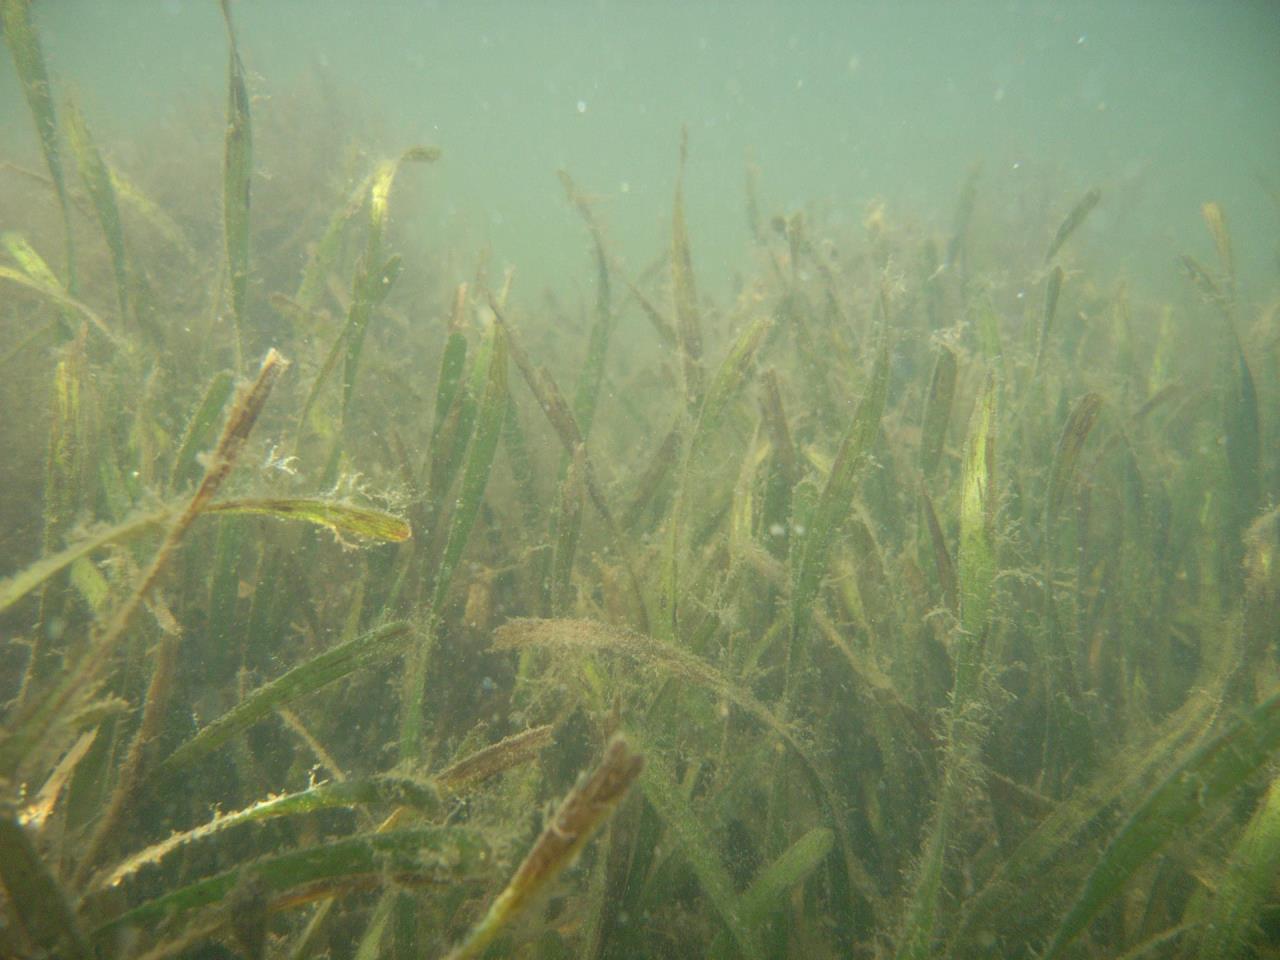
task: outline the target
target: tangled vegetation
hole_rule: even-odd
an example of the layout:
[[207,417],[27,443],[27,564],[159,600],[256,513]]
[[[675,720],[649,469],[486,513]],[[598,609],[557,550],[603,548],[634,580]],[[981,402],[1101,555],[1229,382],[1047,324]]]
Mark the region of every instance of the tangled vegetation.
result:
[[[594,297],[578,317],[552,299],[529,307],[483,260],[455,287],[443,265],[467,254],[402,248],[390,220],[398,182],[448,160],[432,145],[374,163],[349,150],[344,165],[256,180],[254,144],[288,129],[288,109],[256,115],[224,0],[229,54],[220,211],[166,170],[125,171],[47,74],[26,0],[0,0],[5,38],[38,131],[46,169],[0,168],[0,376],[5,414],[0,516],[0,956],[17,958],[306,957],[1242,957],[1277,953],[1279,839],[1280,635],[1280,305],[1241,298],[1225,211],[1204,203],[1205,236],[1187,238],[1186,285],[1154,301],[1089,277],[1072,258],[1100,191],[1006,224],[987,209],[975,170],[945,231],[896,224],[874,207],[855,237],[800,213],[768,217],[750,165],[745,198],[754,262],[727,303],[699,296],[684,211],[682,138],[667,251],[639,275],[613,257],[596,209],[566,174],[567,214],[582,219],[594,260]],[[624,318],[651,347],[615,350]]]

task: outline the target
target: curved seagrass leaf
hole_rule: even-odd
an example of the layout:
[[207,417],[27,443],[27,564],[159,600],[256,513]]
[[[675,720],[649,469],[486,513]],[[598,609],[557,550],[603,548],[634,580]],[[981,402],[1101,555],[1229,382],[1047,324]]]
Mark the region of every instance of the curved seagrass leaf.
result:
[[1280,778],[1273,781],[1262,802],[1234,848],[1215,891],[1206,922],[1201,926],[1202,934],[1197,955],[1202,960],[1228,960],[1235,957],[1246,957],[1259,924],[1262,909],[1267,903],[1280,862]]
[[678,631],[680,576],[684,572],[689,508],[694,471],[699,467],[705,445],[714,434],[730,401],[746,381],[756,352],[772,325],[770,318],[763,317],[756,320],[742,331],[722,362],[698,406],[697,421],[685,455],[670,524],[668,552],[662,590],[664,640],[674,639]]
[[1280,693],[1276,693],[1190,756],[1138,808],[1114,838],[1094,868],[1074,906],[1062,922],[1046,955],[1046,960],[1057,958],[1107,904],[1120,894],[1130,877],[1151,857],[1213,807],[1227,798],[1280,747]]
[[359,212],[367,195],[369,207],[365,252],[356,269],[352,284],[352,297],[346,322],[333,343],[310,389],[299,418],[298,433],[302,434],[314,404],[339,361],[343,359],[341,413],[344,420],[352,397],[366,329],[374,310],[388,294],[401,270],[401,259],[397,254],[383,260],[382,242],[388,218],[389,195],[400,167],[406,163],[435,162],[441,153],[435,147],[415,146],[406,150],[395,160],[385,161],[356,188],[344,206],[334,214],[308,265],[295,299],[301,309],[308,312],[316,309],[324,280],[338,252],[345,227]]
[[398,254],[384,259],[382,247],[389,214],[389,196],[399,170],[404,163],[434,162],[440,156],[437,148],[417,146],[408,149],[394,160],[383,162],[371,178],[369,190],[369,218],[365,251],[357,267],[353,281],[352,299],[347,322],[340,337],[346,346],[342,377],[343,389],[341,409],[344,421],[352,398],[366,330],[375,309],[387,296],[401,270],[401,261]]
[[612,308],[609,264],[602,233],[587,200],[577,188],[567,171],[559,170],[558,174],[570,202],[575,206],[585,223],[593,243],[597,269],[595,317],[589,333],[587,353],[575,392],[573,411],[585,438],[589,436],[604,375],[606,357],[615,319]]
[[1055,266],[1048,278],[1047,282],[1037,349],[1033,369],[1033,376],[1038,375],[1041,369],[1055,318],[1065,274],[1061,266]]
[[378,960],[383,937],[400,901],[401,897],[406,896],[402,891],[387,889],[381,895],[369,921],[354,956],[354,960]]
[[507,339],[502,327],[494,325],[485,387],[478,411],[475,432],[472,437],[465,462],[457,504],[452,516],[449,534],[438,571],[433,593],[432,610],[438,612],[442,609],[449,588],[483,501],[509,401],[507,377]]
[[580,445],[572,459],[568,462],[561,487],[559,509],[556,520],[556,536],[552,556],[552,574],[550,594],[552,613],[559,615],[570,609],[573,601],[572,575],[580,530],[583,504],[582,476],[585,471],[585,446]]
[[109,544],[132,538],[154,527],[158,527],[170,519],[175,511],[172,507],[136,515],[110,527],[106,527],[57,553],[37,561],[12,577],[0,582],[0,612],[6,609],[77,560]]
[[1230,485],[1228,489],[1228,506],[1234,528],[1227,532],[1234,538],[1240,537],[1256,515],[1260,499],[1263,456],[1261,424],[1257,389],[1243,345],[1233,327],[1230,331],[1230,368],[1226,383],[1222,389],[1222,414],[1223,434]]
[[461,284],[456,288],[450,315],[447,340],[441,355],[441,361],[436,383],[436,393],[433,411],[433,425],[431,435],[433,444],[440,433],[447,417],[453,408],[458,391],[463,382],[468,347],[464,331],[467,303],[467,284]]
[[488,843],[478,831],[461,827],[434,826],[362,835],[259,859],[162,895],[101,923],[92,933],[93,939],[127,928],[149,928],[165,918],[175,917],[222,902],[243,879],[252,879],[269,902],[268,910],[280,910],[347,890],[379,887],[390,881],[411,885],[454,884],[488,877],[494,860]]
[[489,910],[461,944],[447,955],[447,960],[464,960],[481,956],[488,944],[569,866],[573,863],[591,837],[613,814],[642,770],[645,758],[631,749],[623,736],[615,736],[608,744],[600,761],[588,776],[583,777],[565,797],[503,890],[491,905]]
[[196,479],[198,454],[213,444],[216,430],[220,423],[222,412],[233,392],[234,376],[230,371],[220,371],[213,376],[200,403],[188,424],[174,459],[169,484],[171,489],[179,488],[187,481]]
[[0,279],[5,279],[24,287],[43,298],[59,309],[77,314],[89,322],[113,344],[118,344],[116,336],[101,317],[91,308],[62,289],[36,279],[22,272],[8,267],[0,266]]
[[673,297],[676,319],[676,331],[683,368],[685,393],[690,409],[695,409],[701,399],[703,387],[702,346],[701,324],[684,209],[684,175],[687,157],[687,128],[681,128],[680,157],[672,217],[672,238],[670,263]]
[[[437,569],[430,610],[435,616],[443,609],[454,574],[458,567],[483,502],[509,400],[507,376],[507,338],[503,328],[495,323],[493,329],[484,392],[480,403],[475,430],[469,445],[455,508],[451,516],[449,534]],[[406,757],[416,755],[420,746],[424,685],[432,641],[429,637],[412,649],[407,659],[401,721],[401,753]]]
[[668,765],[652,751],[647,751],[648,761],[640,779],[641,790],[666,827],[682,857],[692,871],[703,891],[738,947],[738,956],[760,958],[765,955],[756,929],[745,922],[729,873],[712,839],[714,832],[693,807],[681,789]]
[[222,0],[221,7],[227,33],[229,49],[228,68],[228,97],[225,142],[223,203],[225,248],[237,337],[237,358],[243,348],[242,342],[246,321],[250,252],[250,221],[252,158],[252,128],[249,99],[228,0]]
[[641,665],[710,691],[741,709],[786,744],[801,761],[800,767],[810,788],[826,809],[836,830],[847,872],[859,895],[870,902],[875,900],[875,886],[865,868],[855,855],[842,803],[825,766],[821,765],[801,729],[784,722],[748,690],[700,657],[684,649],[637,632],[588,620],[523,618],[510,620],[493,633],[495,649],[519,649],[526,645],[542,646],[561,654],[580,654],[593,651],[624,656]]
[[26,275],[33,280],[53,288],[61,289],[61,282],[47,262],[22,234],[15,231],[0,232],[0,244]]
[[932,476],[941,460],[953,405],[957,374],[957,362],[955,353],[946,344],[938,344],[936,359],[927,392],[922,424],[919,460],[921,471],[926,479]]
[[1238,623],[1228,623],[1208,649],[1213,653],[1203,662],[1191,695],[1150,734],[1137,740],[1103,767],[1094,778],[1062,801],[1009,853],[993,877],[964,902],[948,951],[950,955],[971,956],[967,949],[997,934],[1006,939],[1029,940],[1040,929],[1047,907],[1059,901],[1065,876],[1078,877],[1079,848],[1088,841],[1093,825],[1109,821],[1113,811],[1131,805],[1151,783],[1168,779],[1175,770],[1184,769],[1200,749],[1200,741],[1220,711],[1223,694],[1241,658],[1241,633]]
[[[997,391],[994,376],[989,376],[974,409],[963,462],[960,516],[960,540],[958,582],[962,626],[966,634],[965,648],[974,647],[986,630],[996,574],[996,561],[994,544],[995,482],[995,438]],[[957,655],[957,671],[969,670],[973,664]],[[957,677],[956,690],[967,689],[971,676]]]
[[778,908],[788,892],[820,865],[833,849],[834,835],[830,828],[816,827],[804,834],[771,863],[761,868],[740,898],[739,911],[744,921],[749,927],[760,928],[767,919],[770,912]]
[[134,213],[165,241],[169,247],[180,254],[192,266],[202,265],[201,258],[185,234],[182,227],[138,186],[124,174],[114,167],[108,166],[111,186],[119,202]]
[[1214,200],[1202,204],[1201,211],[1204,220],[1214,241],[1218,255],[1221,272],[1230,293],[1234,294],[1236,271],[1230,235],[1227,226],[1224,212],[1220,204]]
[[1072,481],[1081,450],[1097,419],[1102,403],[1102,397],[1096,393],[1089,393],[1080,398],[1064,425],[1054,456],[1046,500],[1046,530],[1052,532],[1052,524],[1060,510]]
[[1045,256],[1045,263],[1051,261],[1053,257],[1084,221],[1101,200],[1101,191],[1096,187],[1091,189],[1078,201],[1058,228]]
[[65,115],[66,128],[79,173],[92,203],[111,257],[121,323],[128,316],[128,288],[125,240],[110,172],[94,140],[78,103],[73,98],[67,98]]
[[10,816],[0,816],[0,878],[5,890],[8,909],[30,939],[52,956],[65,957],[69,960],[90,960],[93,956],[78,925],[74,914],[61,888],[34,847],[25,828]]
[[718,368],[707,391],[700,408],[697,422],[690,444],[688,456],[692,461],[701,455],[703,444],[717,429],[729,402],[747,380],[755,354],[774,324],[769,317],[760,317],[743,329]]
[[276,679],[256,689],[236,706],[200,730],[193,738],[177,748],[159,767],[160,773],[171,773],[205,756],[270,713],[277,707],[319,689],[364,667],[372,665],[398,653],[409,641],[410,623],[399,621],[386,624],[357,638],[341,644],[295,667]]
[[807,532],[793,541],[793,549],[800,560],[795,566],[791,603],[791,641],[793,648],[803,644],[814,602],[826,573],[831,546],[851,507],[860,470],[876,437],[887,398],[890,368],[887,336],[881,333],[882,339],[868,387],[842,439],[821,494],[804,526]]
[[702,658],[685,649],[627,629],[587,620],[517,618],[509,621],[494,632],[494,649],[520,649],[526,646],[539,646],[564,654],[594,652],[624,656],[641,665],[656,669],[674,678],[706,689],[725,699],[751,716],[793,748],[807,762],[811,762],[808,749],[797,733],[748,690]]
[[179,848],[242,824],[336,808],[385,803],[433,812],[439,807],[439,797],[432,785],[396,775],[381,775],[364,779],[322,784],[298,792],[269,797],[241,810],[220,815],[196,828],[175,834],[134,854],[94,881],[92,888],[98,890],[114,887],[146,866],[157,863]]
[[[832,850],[834,843],[834,832],[827,828],[815,827],[804,834],[772,862],[762,867],[738,899],[734,912],[741,923],[757,937],[761,936],[771,914],[783,906],[788,893],[822,863]],[[713,943],[710,953],[711,957],[724,958],[733,956],[727,937],[721,936]]]
[[60,206],[64,229],[67,281],[66,286],[69,291],[76,291],[73,237],[70,216],[70,204],[61,162],[57,122],[50,80],[38,37],[30,15],[31,0],[0,0],[0,21],[38,133],[43,153]]
[[310,312],[318,307],[323,293],[324,283],[338,256],[345,228],[358,214],[368,193],[372,179],[372,175],[365,177],[332,214],[324,232],[310,253],[299,287],[293,299],[302,310]]
[[529,761],[553,742],[553,724],[546,724],[528,729],[466,755],[434,775],[434,783],[442,790],[451,793],[463,793],[473,789],[480,783],[516,765]]
[[[433,425],[425,476],[428,508],[431,513],[442,510],[444,496],[451,487],[461,464],[475,425],[476,399],[467,380],[467,364],[468,346],[465,332],[467,286],[463,283],[456,290],[449,323],[449,331],[437,378]],[[473,369],[479,369],[487,352],[482,348],[473,359]]]
[[410,539],[412,532],[407,521],[387,512],[318,498],[274,498],[270,499],[241,499],[216,502],[204,508],[205,513],[257,514],[274,517],[278,519],[302,521],[329,528],[337,535],[348,534],[362,539],[401,542]]

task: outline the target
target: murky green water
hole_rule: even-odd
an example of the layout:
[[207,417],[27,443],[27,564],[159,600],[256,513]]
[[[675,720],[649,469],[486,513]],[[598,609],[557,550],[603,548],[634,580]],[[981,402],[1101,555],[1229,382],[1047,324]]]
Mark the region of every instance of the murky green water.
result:
[[1280,738],[1280,417],[1280,20],[1270,4],[59,3],[0,0],[7,63],[0,69],[0,926],[3,957],[1241,957],[1276,953],[1280,807],[1272,780]]

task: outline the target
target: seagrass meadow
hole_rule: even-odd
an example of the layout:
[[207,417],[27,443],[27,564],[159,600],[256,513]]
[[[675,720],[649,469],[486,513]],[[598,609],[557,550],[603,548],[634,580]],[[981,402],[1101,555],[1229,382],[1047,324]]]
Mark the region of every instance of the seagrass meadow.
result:
[[1187,233],[1150,241],[1170,269],[1133,279],[1097,224],[1126,204],[1122,188],[1042,171],[1011,196],[981,163],[953,171],[947,204],[916,217],[871,200],[851,218],[822,205],[778,206],[775,172],[751,155],[716,176],[733,181],[741,258],[700,257],[695,196],[701,126],[666,130],[656,246],[618,241],[609,206],[573,169],[544,180],[574,238],[563,286],[532,287],[482,243],[413,227],[443,168],[471,163],[444,139],[380,149],[346,90],[264,91],[239,5],[212,0],[221,92],[173,123],[121,143],[47,54],[40,3],[0,0],[7,65],[32,152],[0,150],[0,958],[79,960],[382,958],[1242,958],[1280,955],[1280,167],[1260,170],[1249,202],[1266,215],[1233,234],[1233,209],[1212,195],[1186,199]]

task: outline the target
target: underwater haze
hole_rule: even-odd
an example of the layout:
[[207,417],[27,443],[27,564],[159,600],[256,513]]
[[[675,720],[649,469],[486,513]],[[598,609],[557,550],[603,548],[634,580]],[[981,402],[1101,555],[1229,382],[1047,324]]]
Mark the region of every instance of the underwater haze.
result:
[[[1274,257],[1266,244],[1276,213],[1258,201],[1258,178],[1274,173],[1280,142],[1280,11],[1269,1],[1220,3],[764,3],[341,2],[281,0],[238,8],[252,96],[265,100],[322,82],[345,111],[376,124],[386,150],[425,141],[445,150],[418,225],[425,239],[449,231],[475,245],[492,244],[497,261],[517,265],[535,288],[578,271],[581,250],[553,177],[556,169],[569,169],[600,202],[613,241],[628,257],[645,258],[664,235],[659,210],[672,185],[672,155],[681,123],[690,128],[689,211],[700,259],[718,278],[737,267],[745,251],[741,201],[743,157],[749,151],[763,171],[766,195],[783,210],[820,204],[838,221],[856,224],[874,199],[913,219],[952,205],[969,167],[981,162],[992,201],[1010,203],[1049,182],[1065,190],[1101,185],[1112,199],[1090,227],[1108,240],[1107,267],[1170,279],[1174,239],[1194,228],[1199,202],[1214,196],[1234,213],[1234,229],[1244,238],[1240,269],[1250,278]],[[128,137],[220,94],[223,68],[216,4],[202,0],[121,3],[63,0],[36,5],[51,63],[117,137]],[[14,75],[0,77],[5,141],[34,150]],[[314,149],[305,141],[289,144],[287,156]]]
[[16,960],[835,959],[1208,960],[1280,956],[1280,16],[1274,3],[578,3],[0,0],[0,957]]

